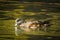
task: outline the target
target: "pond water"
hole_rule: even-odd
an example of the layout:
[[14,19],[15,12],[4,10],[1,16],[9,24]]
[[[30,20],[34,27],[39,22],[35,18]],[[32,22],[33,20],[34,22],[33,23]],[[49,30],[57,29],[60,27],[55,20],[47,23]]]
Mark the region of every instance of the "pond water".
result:
[[[23,35],[19,36],[17,36],[11,37],[13,36],[9,37],[5,37],[7,36],[6,34],[4,37],[0,37],[0,40],[60,40],[60,36],[48,36],[36,35],[25,35],[25,38]],[[22,36],[24,37],[21,37]],[[27,36],[27,37],[26,38],[26,36]]]

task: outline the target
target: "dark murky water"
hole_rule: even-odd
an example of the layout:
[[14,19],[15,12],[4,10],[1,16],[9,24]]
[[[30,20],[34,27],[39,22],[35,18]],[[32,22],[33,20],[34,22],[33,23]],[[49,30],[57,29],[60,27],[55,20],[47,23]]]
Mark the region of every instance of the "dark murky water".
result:
[[[20,38],[21,36],[18,36],[18,38],[16,36],[13,36],[13,37],[11,36],[10,37],[6,35],[4,37],[0,36],[0,40],[60,40],[60,36],[42,36],[42,35],[26,35],[26,36],[29,36],[30,38],[24,38],[24,37]],[[6,36],[6,37],[5,37]]]
[[60,36],[48,36],[36,35],[28,35],[28,36],[32,37],[27,39],[29,40],[60,40]]

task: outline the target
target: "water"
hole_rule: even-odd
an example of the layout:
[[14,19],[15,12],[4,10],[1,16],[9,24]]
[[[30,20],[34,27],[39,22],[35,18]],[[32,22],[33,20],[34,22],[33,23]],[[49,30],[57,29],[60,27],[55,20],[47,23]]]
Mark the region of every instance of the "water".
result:
[[13,34],[9,35],[11,34],[0,34],[0,40],[60,40],[60,36],[48,36],[36,35],[24,35],[16,36]]

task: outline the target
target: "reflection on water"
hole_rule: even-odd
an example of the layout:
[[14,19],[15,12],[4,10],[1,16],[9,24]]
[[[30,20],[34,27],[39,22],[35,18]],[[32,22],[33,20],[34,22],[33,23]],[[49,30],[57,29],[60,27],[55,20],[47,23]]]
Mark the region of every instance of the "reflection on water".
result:
[[23,34],[23,35],[18,36],[12,35],[14,36],[10,35],[2,35],[4,36],[0,35],[0,40],[60,40],[60,36],[48,36],[36,35],[27,35]]
[[36,35],[25,35],[31,38],[18,38],[16,39],[15,37],[15,40],[21,40],[19,39],[24,40],[60,40],[60,36],[48,36]]
[[53,37],[49,36],[43,36],[39,35],[41,36],[37,35],[28,35],[32,37],[28,40],[59,40],[60,38],[60,37],[55,37],[51,36]]

